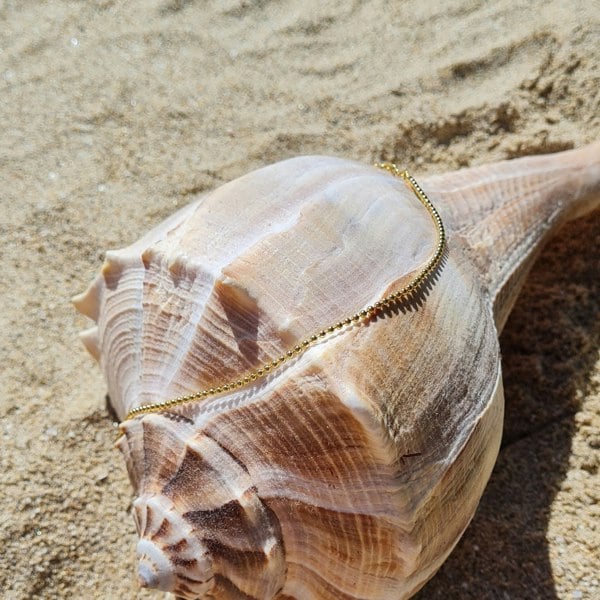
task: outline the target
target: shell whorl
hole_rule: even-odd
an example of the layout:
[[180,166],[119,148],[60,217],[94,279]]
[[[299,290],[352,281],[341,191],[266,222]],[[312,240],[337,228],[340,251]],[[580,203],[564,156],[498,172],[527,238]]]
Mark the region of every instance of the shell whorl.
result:
[[281,535],[277,519],[262,502],[246,468],[208,435],[194,432],[186,420],[170,415],[150,415],[145,419],[124,424],[125,434],[119,443],[127,458],[128,467],[134,471],[141,452],[148,467],[138,482],[138,497],[134,504],[134,516],[140,539],[137,549],[139,560],[138,577],[141,585],[174,592],[178,597],[193,600],[209,594],[217,598],[273,598],[283,585],[285,570]]
[[214,576],[210,559],[206,547],[203,547],[193,534],[192,528],[164,496],[139,496],[133,504],[133,515],[140,538],[137,545],[138,565],[138,581],[141,587],[146,587],[173,592],[178,596],[186,598],[201,598],[214,588]]
[[[97,330],[86,335],[104,348],[98,354],[109,385],[111,402],[121,420],[133,406],[158,402],[232,379],[281,354],[300,338],[332,322],[378,300],[389,290],[396,289],[426,262],[437,240],[428,214],[402,181],[374,167],[328,157],[301,157],[270,166],[225,185],[180,212],[129,248],[108,253],[101,274],[87,291],[75,299],[78,309],[97,320]],[[349,265],[356,272],[348,278]]]

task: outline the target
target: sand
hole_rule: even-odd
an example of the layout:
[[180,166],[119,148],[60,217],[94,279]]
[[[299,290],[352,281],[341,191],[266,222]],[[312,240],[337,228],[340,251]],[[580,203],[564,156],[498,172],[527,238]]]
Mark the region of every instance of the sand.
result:
[[[98,368],[76,337],[87,324],[70,306],[68,298],[85,287],[101,264],[105,250],[126,245],[197,194],[266,163],[305,153],[335,154],[363,161],[394,159],[421,175],[523,155],[574,147],[600,138],[600,4],[590,0],[407,2],[315,2],[153,0],[77,2],[7,1],[0,5],[0,174],[1,188],[0,423],[2,434],[0,481],[0,597],[4,599],[74,598],[125,599],[161,597],[136,590],[134,559],[135,531],[130,512],[132,494],[119,453],[113,449],[114,427],[105,407],[105,386]],[[436,577],[421,592],[418,599],[600,599],[600,397],[599,214],[568,225],[542,254],[502,336],[507,412],[503,449],[479,510],[462,541]]]

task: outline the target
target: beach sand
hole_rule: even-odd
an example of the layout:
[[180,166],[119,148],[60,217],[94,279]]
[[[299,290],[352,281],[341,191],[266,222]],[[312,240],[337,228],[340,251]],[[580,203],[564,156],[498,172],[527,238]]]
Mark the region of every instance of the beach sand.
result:
[[[4,599],[151,599],[162,595],[137,590],[134,555],[136,535],[130,512],[132,493],[121,457],[113,447],[115,429],[105,406],[106,388],[99,370],[76,336],[88,324],[71,306],[68,298],[84,289],[100,267],[105,251],[129,244],[162,219],[203,192],[266,163],[301,154],[332,154],[367,162],[390,158],[422,175],[524,155],[576,147],[600,138],[600,6],[596,0],[405,2],[152,0],[76,2],[7,1],[0,6],[0,222],[1,233],[0,392],[0,597]],[[501,338],[506,397],[505,440],[494,472],[472,525],[442,569],[420,593],[418,599],[600,599],[600,364],[600,214],[570,223],[545,250],[534,269]]]

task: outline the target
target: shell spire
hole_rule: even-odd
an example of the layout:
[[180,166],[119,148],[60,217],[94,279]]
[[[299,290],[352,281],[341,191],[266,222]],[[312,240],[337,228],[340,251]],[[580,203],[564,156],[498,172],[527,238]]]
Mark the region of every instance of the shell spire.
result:
[[[134,517],[139,534],[139,584],[168,591],[185,600],[384,600],[409,598],[435,573],[470,522],[493,467],[500,443],[504,407],[498,335],[526,272],[542,243],[560,223],[598,205],[600,186],[599,143],[578,150],[547,157],[531,157],[424,179],[418,183],[439,211],[447,231],[447,247],[440,267],[419,278],[440,241],[428,212],[401,180],[376,168],[332,157],[301,157],[271,165],[222,186],[170,218],[129,248],[109,253],[101,274],[75,304],[97,323],[83,338],[104,371],[112,404],[121,420],[141,405],[164,403],[160,411],[133,415],[122,424],[119,442],[135,492]],[[371,316],[319,340],[265,376],[242,387],[221,385],[273,362],[309,335],[362,310]],[[368,309],[415,279],[420,283],[411,297],[369,313]],[[194,402],[171,404],[169,400],[207,389],[215,392]]]

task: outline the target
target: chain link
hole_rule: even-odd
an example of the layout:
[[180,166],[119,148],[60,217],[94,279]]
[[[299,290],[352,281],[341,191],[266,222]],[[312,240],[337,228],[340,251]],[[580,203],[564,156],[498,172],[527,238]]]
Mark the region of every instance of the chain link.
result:
[[151,404],[142,405],[129,411],[124,420],[125,421],[144,414],[164,411],[171,408],[242,388],[264,377],[278,369],[286,362],[302,354],[310,347],[339,331],[369,320],[378,313],[407,299],[418,290],[423,283],[437,268],[442,258],[446,241],[446,236],[442,220],[437,210],[414,178],[406,171],[400,171],[394,163],[377,163],[376,166],[403,180],[429,212],[437,231],[437,243],[433,254],[427,263],[411,281],[401,289],[388,295],[377,302],[325,328],[302,340],[275,359],[252,371],[248,372],[238,379],[229,381],[217,386],[201,390],[194,393]]

